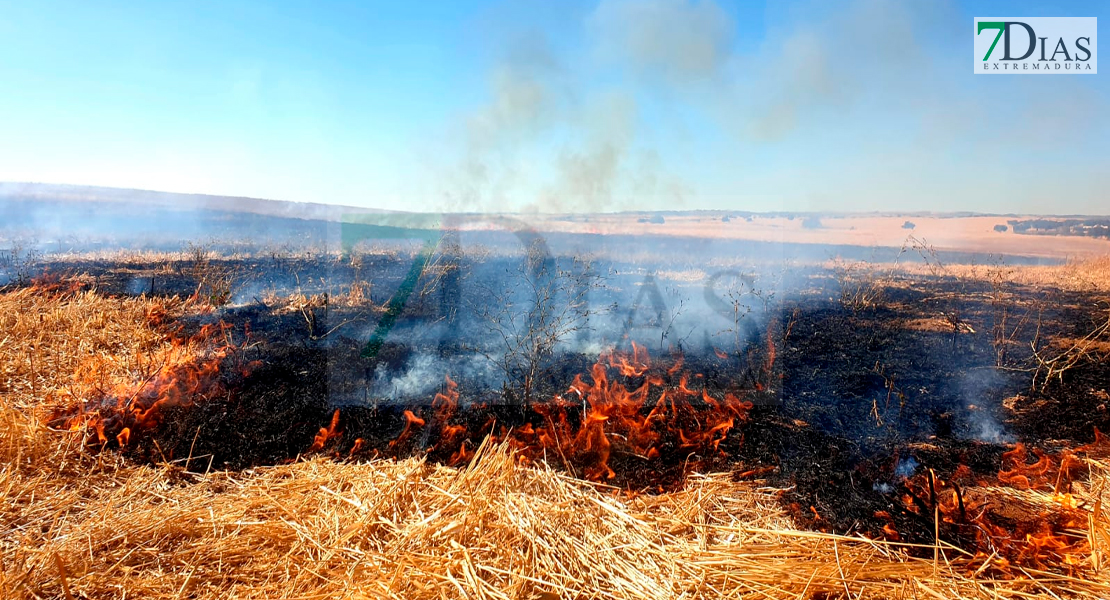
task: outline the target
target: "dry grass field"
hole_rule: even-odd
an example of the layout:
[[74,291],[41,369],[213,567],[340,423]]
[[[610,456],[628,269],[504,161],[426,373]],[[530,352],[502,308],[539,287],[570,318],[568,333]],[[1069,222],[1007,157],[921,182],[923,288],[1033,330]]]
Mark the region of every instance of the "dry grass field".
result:
[[[818,532],[800,525],[777,500],[782,491],[757,480],[739,481],[729,473],[692,474],[681,488],[660,494],[637,493],[577,479],[535,461],[522,461],[509,444],[486,444],[461,468],[434,465],[421,458],[346,460],[317,456],[236,471],[214,470],[203,455],[140,462],[112,450],[97,451],[87,445],[88,431],[50,427],[55,411],[171,371],[173,367],[219,351],[210,338],[173,336],[173,323],[183,315],[211,310],[195,301],[107,295],[58,283],[0,292],[0,590],[4,598],[448,598],[544,599],[601,598],[1105,598],[1110,596],[1110,519],[1104,509],[1110,473],[1095,447],[1084,458],[1089,475],[1066,496],[1007,488],[980,490],[1050,518],[1065,513],[1074,517],[1070,550],[1039,567],[1012,565],[997,555],[970,554],[941,542],[910,548],[896,542]],[[1107,261],[1018,270],[1011,276],[1031,282],[1107,290]]]

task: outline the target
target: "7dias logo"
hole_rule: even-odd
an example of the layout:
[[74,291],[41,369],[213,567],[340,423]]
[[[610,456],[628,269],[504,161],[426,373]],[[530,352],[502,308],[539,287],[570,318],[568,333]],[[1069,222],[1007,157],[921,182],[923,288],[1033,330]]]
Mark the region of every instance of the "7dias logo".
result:
[[994,18],[978,17],[974,19],[974,69],[976,74],[1097,74],[1097,19],[1093,17],[1038,17],[1028,18],[998,17]]

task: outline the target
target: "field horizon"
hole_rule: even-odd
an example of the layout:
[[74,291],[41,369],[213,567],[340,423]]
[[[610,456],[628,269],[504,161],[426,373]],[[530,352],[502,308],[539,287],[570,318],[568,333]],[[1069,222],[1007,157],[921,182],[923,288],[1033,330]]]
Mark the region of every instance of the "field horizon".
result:
[[900,248],[910,236],[927,241],[934,248],[984,262],[988,257],[999,256],[1056,261],[1110,254],[1110,236],[1105,229],[1110,219],[1095,215],[1003,214],[963,212],[941,213],[927,211],[867,212],[821,211],[817,212],[700,210],[638,211],[581,213],[417,212],[264,199],[87,186],[0,182],[0,242],[44,243],[47,251],[79,250],[87,246],[104,246],[106,241],[136,248],[164,249],[203,239],[263,239],[270,237],[290,242],[304,237],[328,240],[345,223],[379,222],[385,225],[477,231],[506,229],[499,219],[512,221],[511,228],[528,228],[538,232],[591,236],[645,236],[803,245],[814,247]]

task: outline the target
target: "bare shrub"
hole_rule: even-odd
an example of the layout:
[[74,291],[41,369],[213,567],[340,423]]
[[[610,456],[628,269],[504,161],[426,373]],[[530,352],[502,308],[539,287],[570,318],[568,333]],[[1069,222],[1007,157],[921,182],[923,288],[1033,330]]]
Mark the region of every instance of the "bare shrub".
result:
[[997,258],[985,273],[986,279],[990,286],[990,300],[993,317],[991,336],[991,342],[996,354],[996,367],[1006,367],[1012,362],[1009,349],[1029,319],[1030,310],[1020,318],[1016,318],[1015,312],[1017,304],[1013,288],[1014,269],[1006,265],[1002,258]]
[[[715,291],[707,289],[707,301],[713,293],[711,304],[720,312],[730,316],[731,324],[715,333],[715,336],[727,337],[732,342],[732,349],[728,353],[713,349],[718,357],[724,359],[730,357],[735,361],[739,381],[758,389],[769,389],[773,387],[773,368],[777,350],[775,346],[782,344],[783,336],[776,339],[781,323],[769,317],[769,310],[775,298],[775,291],[757,286],[755,278],[737,273],[719,280],[723,284],[722,297],[717,297]],[[759,327],[750,318],[753,314],[767,316],[766,329],[763,333],[765,345],[761,346]]]
[[[688,298],[682,294],[680,289],[676,287],[666,287],[666,294],[671,297],[671,301],[667,310],[666,321],[661,328],[659,350],[662,351],[665,340],[670,339],[675,330],[676,322],[685,311],[688,303]],[[675,344],[680,351],[689,336],[690,336],[694,329],[692,326],[688,332],[675,340]]]
[[937,249],[924,238],[920,238],[910,235],[903,246],[903,253],[908,248],[915,250],[921,257],[933,282],[940,283],[948,280],[955,284],[955,291],[937,295],[933,298],[938,304],[940,315],[951,327],[951,340],[953,349],[956,349],[959,335],[964,330],[974,334],[974,329],[962,319],[964,304],[967,297],[967,278],[962,276],[959,272],[952,270],[941,260]]
[[1041,346],[1038,342],[1040,337],[1039,327],[1037,336],[1031,343],[1035,365],[1032,386],[1036,388],[1039,380],[1041,389],[1054,379],[1062,383],[1064,373],[1082,364],[1094,361],[1099,362],[1110,359],[1110,305],[1100,311],[1106,314],[1106,321],[1099,321],[1092,330],[1082,337],[1065,342],[1064,347],[1053,352],[1048,345]]
[[557,346],[571,335],[589,328],[589,318],[599,313],[588,305],[590,291],[604,287],[604,281],[593,269],[588,259],[577,257],[565,268],[549,255],[540,241],[529,245],[524,262],[495,283],[503,285],[479,284],[480,291],[468,302],[495,342],[492,347],[474,347],[504,374],[505,380],[504,392],[508,399],[531,401],[536,391],[537,382],[551,374],[551,359]]
[[237,277],[236,270],[225,263],[216,259],[211,243],[203,244],[188,242],[185,248],[186,259],[189,264],[189,271],[196,284],[194,295],[195,300],[217,307],[223,306],[229,303],[233,295]]
[[854,314],[862,310],[873,307],[881,301],[886,283],[885,277],[870,264],[865,261],[846,261],[839,258],[834,261],[832,269],[840,290],[839,302]]
[[30,284],[42,256],[38,250],[23,242],[17,240],[12,242],[10,247],[6,250],[0,250],[0,285],[9,284],[20,287]]

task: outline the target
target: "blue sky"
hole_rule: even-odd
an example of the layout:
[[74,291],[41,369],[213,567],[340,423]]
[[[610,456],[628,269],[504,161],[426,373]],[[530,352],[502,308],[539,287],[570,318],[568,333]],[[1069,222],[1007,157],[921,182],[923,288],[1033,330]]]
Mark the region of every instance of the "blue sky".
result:
[[1110,185],[1110,86],[1107,73],[1090,76],[975,76],[971,71],[972,18],[979,16],[1108,16],[1107,2],[897,2],[880,0],[743,2],[670,0],[582,2],[447,2],[415,3],[235,1],[172,3],[0,2],[0,180],[84,184],[271,198],[412,210],[576,211],[654,209],[817,210],[912,210],[1107,214]]

